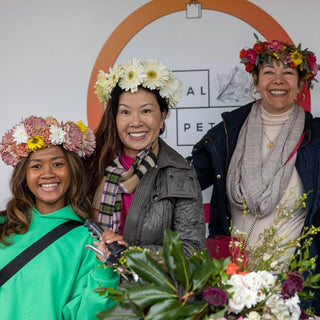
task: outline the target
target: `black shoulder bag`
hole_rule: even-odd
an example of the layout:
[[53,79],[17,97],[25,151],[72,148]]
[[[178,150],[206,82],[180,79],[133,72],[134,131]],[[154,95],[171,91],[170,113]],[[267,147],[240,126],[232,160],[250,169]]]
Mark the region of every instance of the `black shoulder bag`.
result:
[[22,252],[15,258],[4,267],[0,271],[0,287],[8,280],[25,265],[44,249],[64,234],[78,226],[83,225],[83,222],[73,220],[69,220],[54,228]]

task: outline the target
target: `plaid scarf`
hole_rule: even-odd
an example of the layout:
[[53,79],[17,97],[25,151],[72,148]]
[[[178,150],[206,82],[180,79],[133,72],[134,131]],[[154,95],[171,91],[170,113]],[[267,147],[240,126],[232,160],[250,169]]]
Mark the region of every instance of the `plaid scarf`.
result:
[[155,166],[158,152],[158,142],[152,146],[150,146],[138,153],[132,165],[127,172],[120,161],[120,157],[118,154],[110,165],[106,168],[104,176],[104,186],[100,200],[100,206],[98,219],[102,226],[107,229],[111,229],[115,232],[119,232],[120,222],[122,193],[130,194],[135,191],[138,184],[147,170]]

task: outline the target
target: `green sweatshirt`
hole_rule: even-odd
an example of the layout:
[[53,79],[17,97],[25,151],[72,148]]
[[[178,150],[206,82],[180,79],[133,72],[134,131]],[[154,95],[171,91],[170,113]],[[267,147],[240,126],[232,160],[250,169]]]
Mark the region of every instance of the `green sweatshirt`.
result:
[[[110,268],[104,268],[91,250],[85,249],[85,244],[92,244],[93,239],[85,226],[79,226],[70,231],[57,240],[34,258],[0,288],[0,320],[51,320],[68,319],[83,320],[96,319],[96,313],[114,305],[109,298],[107,299],[92,291],[100,286],[116,288],[120,276]],[[42,215],[34,208],[33,217],[28,232],[24,234],[17,234],[12,238],[13,244],[9,246],[0,245],[0,270],[21,252],[53,228],[67,220],[80,220],[70,207],[66,207],[56,212]]]

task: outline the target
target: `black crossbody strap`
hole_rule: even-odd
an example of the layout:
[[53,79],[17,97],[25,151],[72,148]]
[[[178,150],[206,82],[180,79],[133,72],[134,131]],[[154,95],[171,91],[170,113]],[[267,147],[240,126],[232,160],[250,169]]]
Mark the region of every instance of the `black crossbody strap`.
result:
[[2,269],[0,271],[0,287],[8,280],[18,271],[26,264],[38,254],[48,246],[60,237],[69,231],[78,226],[83,225],[83,222],[73,220],[69,220],[54,228],[22,252]]

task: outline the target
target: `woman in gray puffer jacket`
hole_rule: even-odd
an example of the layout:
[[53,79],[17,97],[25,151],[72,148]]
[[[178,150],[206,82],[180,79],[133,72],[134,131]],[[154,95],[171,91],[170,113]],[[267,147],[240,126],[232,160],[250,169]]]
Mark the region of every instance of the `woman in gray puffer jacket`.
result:
[[[119,66],[122,71],[119,77],[113,78],[117,72],[119,65],[110,70],[110,74],[100,72],[96,86],[96,92],[100,100],[105,103],[106,108],[100,123],[96,131],[97,145],[96,152],[87,163],[89,178],[89,187],[93,201],[93,206],[98,220],[109,233],[104,233],[104,240],[112,241],[116,233],[122,235],[127,244],[139,246],[156,251],[162,250],[164,230],[170,229],[179,233],[184,245],[185,253],[189,256],[193,254],[193,249],[198,250],[205,248],[205,223],[201,189],[195,171],[183,157],[165,143],[159,136],[164,130],[164,121],[168,113],[169,106],[174,107],[181,92],[181,84],[165,66],[155,60],[147,60],[139,65],[142,75],[136,82],[131,82],[126,78],[128,73],[138,61],[133,59]],[[154,79],[150,77],[150,70],[151,66],[162,69],[155,89],[153,89]],[[112,77],[113,81],[105,81]]]

